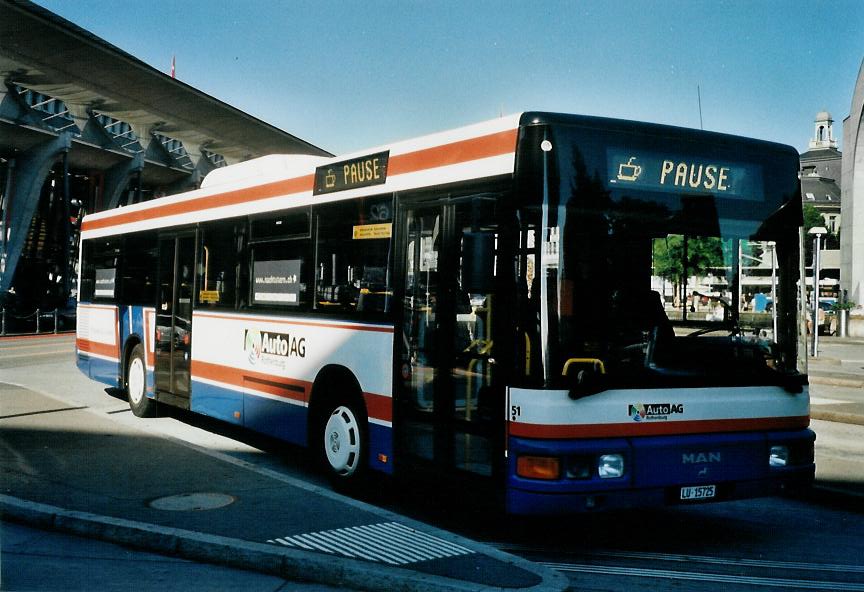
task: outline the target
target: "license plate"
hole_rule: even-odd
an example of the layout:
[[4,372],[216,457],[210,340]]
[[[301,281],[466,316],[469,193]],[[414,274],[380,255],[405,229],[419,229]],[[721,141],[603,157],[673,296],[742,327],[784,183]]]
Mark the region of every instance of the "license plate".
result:
[[680,493],[680,499],[686,501],[714,498],[716,494],[716,485],[705,485],[703,486],[682,487]]

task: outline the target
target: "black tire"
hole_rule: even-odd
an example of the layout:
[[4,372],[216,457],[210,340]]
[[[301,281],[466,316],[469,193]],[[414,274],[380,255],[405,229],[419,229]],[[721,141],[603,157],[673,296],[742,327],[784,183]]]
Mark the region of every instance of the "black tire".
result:
[[146,390],[146,366],[143,347],[138,343],[133,349],[129,357],[125,371],[125,388],[130,407],[134,415],[144,418],[157,416],[157,405],[156,401],[147,397]]
[[355,491],[365,482],[368,469],[368,424],[365,408],[354,400],[342,399],[328,402],[318,424],[318,445],[324,470],[328,475],[334,488],[344,491]]

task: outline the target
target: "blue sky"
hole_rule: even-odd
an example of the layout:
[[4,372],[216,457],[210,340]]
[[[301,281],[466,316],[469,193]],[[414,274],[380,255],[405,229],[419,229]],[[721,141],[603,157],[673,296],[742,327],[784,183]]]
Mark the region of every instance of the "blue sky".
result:
[[811,1],[635,1],[435,2],[224,0],[36,0],[40,4],[166,73],[175,54],[178,79],[303,139],[338,154],[525,110],[543,110],[589,114],[699,127],[697,84],[701,89],[704,129],[783,142],[804,151],[813,132],[813,118],[819,110],[829,110],[835,118],[835,135],[842,140],[842,120],[848,115],[854,86],[864,55],[864,11],[859,0]]

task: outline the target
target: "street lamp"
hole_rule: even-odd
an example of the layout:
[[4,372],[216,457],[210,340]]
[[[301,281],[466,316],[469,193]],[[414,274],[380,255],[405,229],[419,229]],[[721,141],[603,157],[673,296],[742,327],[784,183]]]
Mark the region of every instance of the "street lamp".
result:
[[775,342],[779,342],[777,331],[777,314],[776,281],[776,241],[767,241],[766,246],[771,255],[771,291],[772,313],[772,337]]
[[821,241],[821,236],[828,234],[826,227],[813,227],[807,232],[814,236],[813,271],[813,318],[812,324],[813,330],[812,357],[818,358],[818,334],[819,288],[820,259]]

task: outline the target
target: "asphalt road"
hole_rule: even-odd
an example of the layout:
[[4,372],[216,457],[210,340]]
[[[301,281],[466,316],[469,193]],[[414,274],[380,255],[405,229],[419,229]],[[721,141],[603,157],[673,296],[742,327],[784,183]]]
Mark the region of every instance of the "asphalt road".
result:
[[[506,520],[452,504],[424,504],[422,492],[406,495],[383,492],[368,501],[498,547],[565,572],[576,590],[809,590],[864,590],[864,498],[855,494],[864,490],[864,426],[814,420],[813,428],[817,433],[817,480],[822,487],[803,497],[773,498],[676,508],[642,509],[586,516],[564,520]],[[0,342],[0,383],[22,384],[73,405],[118,409],[118,401],[105,392],[103,387],[84,378],[74,367],[71,350],[72,338],[58,338],[49,342],[30,341]],[[299,479],[318,484],[322,480],[304,463],[300,452],[273,447],[271,442],[208,420],[178,414],[147,427],[150,437],[169,437]],[[842,395],[831,386],[813,385],[810,393],[825,400]],[[141,421],[126,412],[110,416],[120,425]],[[29,567],[55,559],[35,557]]]

